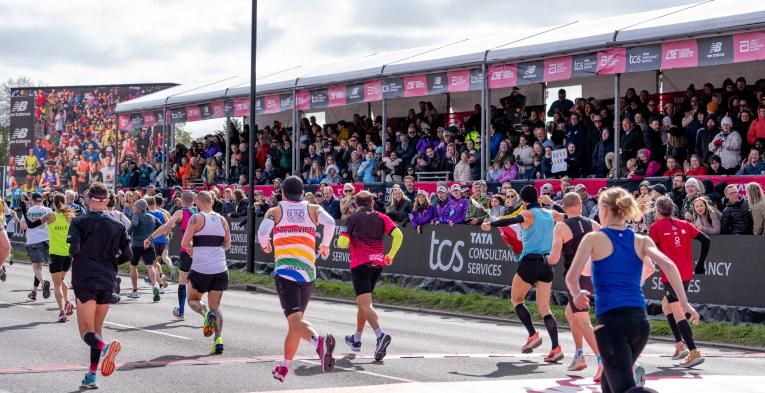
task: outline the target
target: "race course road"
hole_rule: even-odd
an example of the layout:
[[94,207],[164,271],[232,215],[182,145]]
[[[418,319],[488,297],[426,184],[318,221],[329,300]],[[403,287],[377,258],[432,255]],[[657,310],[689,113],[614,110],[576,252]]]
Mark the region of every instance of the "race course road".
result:
[[[547,364],[541,361],[550,344],[545,331],[540,332],[546,341],[535,353],[524,355],[518,350],[528,334],[518,325],[390,310],[378,309],[383,327],[393,338],[385,362],[373,362],[374,335],[368,328],[364,333],[362,352],[353,357],[343,342],[343,336],[354,332],[356,310],[352,305],[313,301],[308,308],[307,319],[322,333],[333,333],[337,340],[337,366],[332,374],[321,374],[317,355],[303,342],[284,385],[271,378],[271,370],[275,361],[281,360],[283,340],[287,325],[275,295],[228,291],[223,298],[225,352],[221,355],[209,355],[211,340],[202,335],[200,317],[187,308],[186,321],[174,321],[170,312],[177,303],[177,286],[171,285],[159,303],[152,303],[149,288],[140,282],[142,297],[135,301],[126,299],[111,308],[104,330],[105,340],[120,339],[122,346],[117,371],[109,378],[98,377],[101,389],[110,392],[242,392],[267,391],[372,392],[597,392],[600,388],[591,382],[595,361],[587,347],[589,369],[572,373],[565,371],[574,349],[569,332],[561,331],[560,336],[566,357],[561,364]],[[79,338],[75,318],[63,324],[56,322],[57,312],[54,297],[29,301],[26,297],[33,281],[30,265],[7,266],[8,278],[0,287],[0,392],[77,392],[88,363],[88,348]],[[651,342],[640,359],[648,374],[647,386],[662,392],[765,392],[765,353],[701,348],[707,358],[704,364],[693,371],[674,367],[671,359],[672,345]],[[123,277],[123,294],[130,279]]]

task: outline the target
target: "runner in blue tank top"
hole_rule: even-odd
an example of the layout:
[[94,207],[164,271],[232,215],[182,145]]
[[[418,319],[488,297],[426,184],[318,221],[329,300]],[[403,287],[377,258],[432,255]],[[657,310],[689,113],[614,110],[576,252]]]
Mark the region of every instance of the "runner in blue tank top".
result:
[[490,231],[492,227],[503,227],[515,224],[520,224],[523,250],[519,258],[519,265],[511,286],[511,301],[519,318],[528,331],[529,336],[522,348],[522,353],[530,353],[542,344],[542,339],[533,325],[530,312],[524,304],[525,298],[532,286],[536,285],[536,301],[539,312],[543,317],[545,325],[551,340],[552,349],[544,359],[545,362],[559,362],[564,356],[558,342],[557,323],[550,310],[550,300],[551,288],[554,274],[552,266],[548,263],[547,258],[551,250],[555,221],[563,218],[562,214],[543,208],[538,203],[539,197],[535,188],[531,186],[525,186],[519,193],[526,209],[516,216],[491,222],[485,220],[482,226],[483,231]]
[[601,231],[589,233],[582,239],[566,278],[566,283],[574,298],[574,302],[577,307],[583,308],[589,305],[589,292],[580,288],[579,280],[588,259],[592,259],[592,278],[595,294],[597,325],[595,329],[596,340],[601,353],[604,370],[601,386],[603,393],[647,392],[642,388],[644,369],[634,370],[633,366],[648,341],[650,330],[641,283],[653,270],[645,266],[652,261],[657,263],[677,293],[683,309],[691,315],[690,321],[698,323],[698,313],[687,301],[679,272],[673,262],[659,250],[649,237],[636,234],[625,225],[626,220],[639,217],[641,213],[635,200],[626,190],[616,187],[604,191],[599,198],[599,219],[603,227]]

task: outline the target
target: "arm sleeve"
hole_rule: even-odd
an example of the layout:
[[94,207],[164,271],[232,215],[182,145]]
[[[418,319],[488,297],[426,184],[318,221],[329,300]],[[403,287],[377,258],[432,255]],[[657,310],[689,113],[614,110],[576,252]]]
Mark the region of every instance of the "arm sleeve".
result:
[[42,225],[42,219],[32,220],[29,219],[27,214],[24,214],[24,219],[27,226],[30,229],[38,227]]
[[711,243],[710,237],[702,232],[698,232],[694,239],[698,240],[701,244],[701,249],[699,258],[697,264],[696,269],[697,273],[700,269],[703,273],[704,264],[705,260],[706,260]]
[[515,224],[519,224],[524,222],[524,220],[523,216],[519,214],[515,216],[507,218],[500,219],[492,222],[489,224],[493,227],[504,227],[509,226]]
[[403,241],[403,235],[402,231],[398,228],[394,227],[390,234],[393,239],[392,243],[391,248],[387,255],[392,259],[396,256],[397,253],[400,248]]
[[78,221],[74,220],[71,224],[68,232],[67,239],[67,243],[69,243],[69,252],[70,256],[74,257],[78,254],[80,250],[81,240],[81,235],[80,230],[78,225]]
[[130,239],[125,231],[121,231],[120,244],[120,253],[117,259],[118,264],[122,264],[131,260],[133,256]]
[[275,223],[272,216],[268,216],[262,220],[260,225],[258,229],[257,235],[258,241],[261,246],[269,244],[270,240],[270,235],[275,225]]
[[324,209],[320,208],[317,210],[318,216],[318,223],[323,225],[323,231],[321,245],[325,246],[329,246],[331,243],[336,225],[333,217],[327,213]]
[[552,209],[557,212],[563,214],[565,214],[565,212],[563,208],[557,204],[555,203],[554,202],[551,206]]

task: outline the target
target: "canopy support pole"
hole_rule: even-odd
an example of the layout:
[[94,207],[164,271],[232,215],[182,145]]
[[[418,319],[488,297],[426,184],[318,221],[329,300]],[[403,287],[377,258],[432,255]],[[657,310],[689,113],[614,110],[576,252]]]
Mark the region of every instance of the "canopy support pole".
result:
[[620,178],[620,167],[621,163],[620,156],[620,134],[621,130],[620,107],[620,80],[621,74],[618,73],[614,75],[614,123],[613,127],[614,141],[614,160],[615,178]]
[[173,130],[172,128],[171,119],[168,119],[168,113],[167,108],[165,105],[163,108],[164,129],[163,146],[163,169],[162,176],[167,188],[167,179],[169,163],[169,159],[170,143],[170,136]]
[[488,117],[490,112],[487,103],[489,100],[489,94],[486,73],[486,64],[485,61],[482,65],[482,76],[481,101],[482,114],[481,115],[481,148],[480,153],[481,157],[480,166],[481,179],[486,181],[486,176],[488,160],[488,155],[487,153],[489,149],[488,137],[488,123],[489,125]]
[[[386,100],[384,97],[382,100],[382,111],[381,138],[381,142],[383,150],[383,157],[385,157],[386,149],[385,149],[387,133],[387,107]],[[385,179],[384,178],[380,181],[384,183]]]
[[252,0],[251,13],[251,47],[250,70],[250,118],[249,116],[250,130],[248,136],[248,191],[247,218],[247,251],[246,268],[249,273],[254,273],[255,222],[253,212],[254,190],[254,176],[255,166],[254,162],[255,158],[254,150],[256,126],[256,110],[255,106],[256,96],[256,63],[257,41],[257,0]]
[[293,92],[293,97],[292,120],[293,124],[292,129],[292,137],[290,153],[291,155],[291,164],[290,173],[294,173],[298,165],[298,141],[300,129],[299,122],[299,115],[297,107],[297,99],[296,94],[297,90],[294,87]]
[[230,182],[230,154],[231,150],[230,141],[231,140],[230,136],[232,125],[230,116],[226,116],[226,126],[224,131],[225,133],[225,164],[224,163],[226,183]]

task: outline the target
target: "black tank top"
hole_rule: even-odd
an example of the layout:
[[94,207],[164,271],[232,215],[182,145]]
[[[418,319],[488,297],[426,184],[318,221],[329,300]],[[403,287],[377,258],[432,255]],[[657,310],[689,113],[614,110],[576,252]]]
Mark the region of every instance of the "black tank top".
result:
[[580,243],[584,235],[592,231],[592,221],[588,218],[580,216],[565,219],[564,222],[570,229],[572,234],[572,239],[563,244],[562,253],[564,260],[564,265],[566,272],[568,272]]

